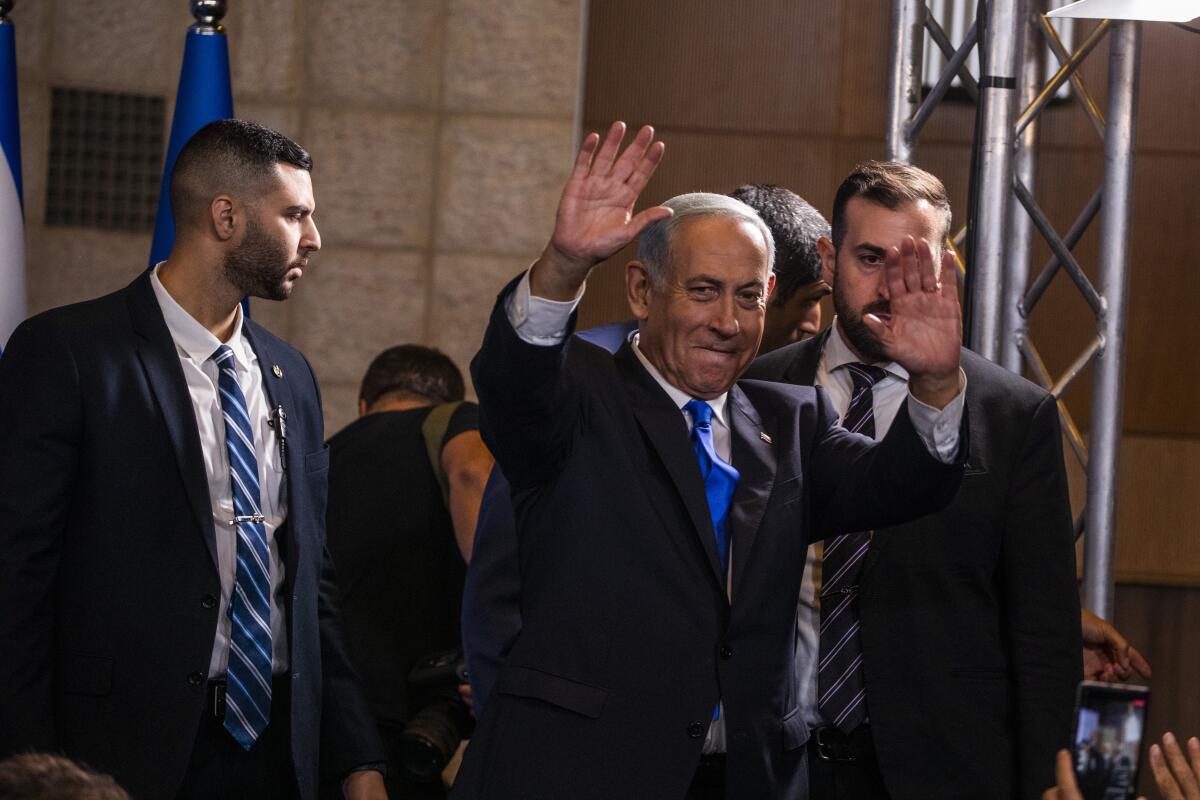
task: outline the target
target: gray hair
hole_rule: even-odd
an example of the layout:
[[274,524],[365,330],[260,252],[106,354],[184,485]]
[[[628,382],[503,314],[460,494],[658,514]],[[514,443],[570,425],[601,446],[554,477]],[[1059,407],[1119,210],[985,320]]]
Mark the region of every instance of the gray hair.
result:
[[679,195],[668,200],[663,205],[674,210],[673,216],[653,222],[640,234],[636,256],[646,267],[651,285],[658,287],[665,285],[672,255],[671,250],[673,237],[677,229],[688,222],[707,217],[726,217],[751,224],[761,233],[768,255],[768,271],[774,270],[774,242],[770,229],[752,207],[727,195],[703,192],[696,192]]

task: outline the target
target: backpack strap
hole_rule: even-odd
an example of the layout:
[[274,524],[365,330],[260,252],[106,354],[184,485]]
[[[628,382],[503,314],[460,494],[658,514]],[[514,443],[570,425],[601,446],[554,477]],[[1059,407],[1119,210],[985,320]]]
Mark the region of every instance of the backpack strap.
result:
[[456,402],[440,404],[434,407],[421,425],[421,432],[425,443],[428,459],[440,486],[444,503],[449,509],[449,485],[448,478],[441,466],[441,455],[444,439],[454,413],[461,404],[461,400]]

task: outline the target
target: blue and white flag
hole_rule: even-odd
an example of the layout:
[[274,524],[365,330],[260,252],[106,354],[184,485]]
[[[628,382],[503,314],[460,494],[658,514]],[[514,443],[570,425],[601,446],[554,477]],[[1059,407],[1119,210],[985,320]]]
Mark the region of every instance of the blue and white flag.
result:
[[0,25],[0,148],[3,152],[0,156],[0,353],[13,331],[26,316],[27,308],[22,178],[19,133],[18,100],[14,25],[5,20]]
[[151,266],[168,258],[176,236],[169,193],[170,177],[177,157],[184,144],[202,127],[212,121],[231,118],[233,110],[227,39],[222,29],[194,25],[188,30],[167,155],[164,168],[154,236],[149,262]]

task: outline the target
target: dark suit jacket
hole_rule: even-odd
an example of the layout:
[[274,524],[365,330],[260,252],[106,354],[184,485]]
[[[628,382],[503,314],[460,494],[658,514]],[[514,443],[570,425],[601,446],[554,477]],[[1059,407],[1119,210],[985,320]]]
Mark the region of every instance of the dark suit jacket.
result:
[[[215,637],[219,586],[211,508],[195,416],[176,351],[146,272],[121,291],[95,300],[46,312],[23,323],[12,336],[0,368],[0,756],[18,750],[60,751],[112,775],[137,798],[173,797],[183,779],[204,704],[203,686]],[[316,797],[319,766],[334,777],[355,766],[384,759],[342,643],[324,534],[328,450],[323,446],[321,405],[312,371],[301,354],[248,319],[243,327],[263,367],[265,388],[272,404],[287,412],[287,524],[280,529],[286,574],[283,590],[290,650],[291,745],[301,797]]]
[[[971,452],[960,491],[948,509],[876,535],[861,576],[860,613],[870,725],[885,782],[893,799],[1038,798],[1053,781],[1055,750],[1069,745],[1074,692],[1081,675],[1080,623],[1072,527],[1056,403],[1046,391],[964,349]],[[762,379],[812,386],[828,330],[823,336],[784,347],[756,360],[747,374]]]
[[[470,562],[467,569],[462,602],[462,637],[475,714],[481,716],[501,665],[521,629],[520,596],[520,580],[517,537],[509,484],[499,466],[494,466],[483,494]],[[615,353],[637,327],[636,322],[628,321],[579,331],[575,336]]]
[[728,601],[700,475],[682,414],[625,345],[616,355],[571,338],[558,347],[536,347],[519,340],[502,310],[509,286],[501,296],[472,370],[481,405],[481,431],[512,484],[518,527],[523,627],[505,662],[465,758],[453,795],[458,798],[683,798],[692,777],[715,705],[722,700],[729,746],[729,797],[806,798],[804,747],[808,732],[798,714],[793,658],[795,604],[810,532],[853,530],[915,516],[950,499],[962,467],[941,465],[928,454],[903,413],[887,440],[879,445],[838,428],[827,398],[818,390],[744,382],[729,391],[733,462],[741,474],[730,514],[733,604]]

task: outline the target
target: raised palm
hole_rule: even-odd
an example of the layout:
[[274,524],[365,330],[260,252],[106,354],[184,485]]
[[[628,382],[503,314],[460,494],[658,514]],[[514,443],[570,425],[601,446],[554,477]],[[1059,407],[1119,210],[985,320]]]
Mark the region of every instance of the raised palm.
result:
[[878,338],[886,355],[914,376],[945,376],[957,374],[962,338],[962,324],[952,257],[947,253],[943,255],[941,272],[943,280],[939,281],[930,245],[925,240],[915,241],[909,236],[897,247],[890,248],[885,257],[885,270],[891,313],[888,320],[869,314],[863,318]]
[[633,215],[633,206],[663,157],[664,143],[654,141],[654,130],[645,125],[621,154],[617,156],[625,131],[624,122],[614,122],[601,144],[598,134],[589,134],[582,144],[571,175],[561,197],[550,244],[567,269],[579,273],[580,282],[593,266],[616,252],[635,238],[648,224],[671,214],[671,210],[658,205]]

